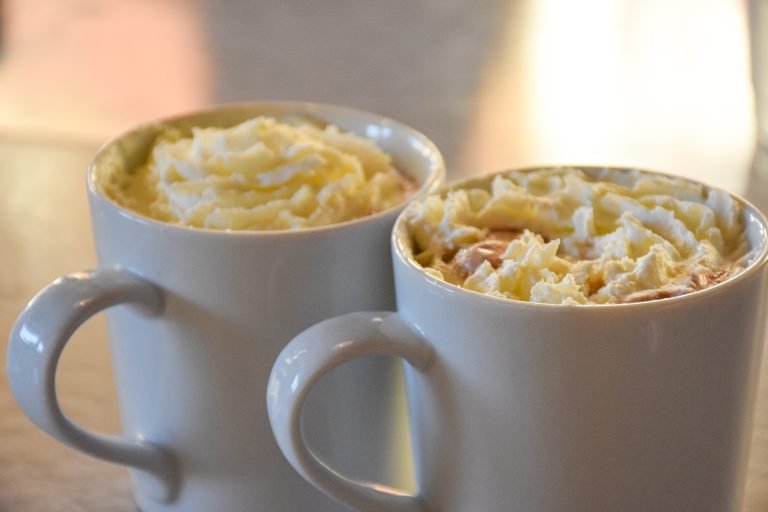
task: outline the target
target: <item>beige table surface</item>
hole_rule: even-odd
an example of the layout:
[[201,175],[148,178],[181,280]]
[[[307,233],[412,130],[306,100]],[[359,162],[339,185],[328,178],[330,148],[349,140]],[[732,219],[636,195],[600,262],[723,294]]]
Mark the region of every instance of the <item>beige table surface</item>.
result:
[[[743,3],[737,0],[599,0],[477,1],[443,0],[368,2],[250,1],[168,0],[161,2],[77,0],[4,0],[0,17],[3,23],[0,62],[0,367],[5,369],[5,337],[19,311],[37,290],[61,274],[95,266],[84,186],[84,169],[100,142],[139,121],[222,101],[257,99],[304,99],[341,103],[377,111],[412,124],[434,139],[446,154],[450,176],[532,164],[566,162],[637,165],[693,177],[747,195],[765,210],[768,205],[768,172],[752,170],[753,123]],[[24,418],[12,400],[4,370],[0,372],[0,512],[134,511],[126,470],[79,454],[48,438]],[[65,412],[86,427],[105,432],[120,431],[103,319],[97,317],[81,329],[65,352],[58,385]],[[744,512],[768,511],[768,361],[763,361]]]

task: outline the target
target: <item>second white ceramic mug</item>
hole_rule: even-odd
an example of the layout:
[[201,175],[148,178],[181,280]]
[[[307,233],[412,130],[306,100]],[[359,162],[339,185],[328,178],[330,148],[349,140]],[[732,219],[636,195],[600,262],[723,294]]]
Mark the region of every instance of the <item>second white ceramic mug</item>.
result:
[[[298,116],[333,124],[374,141],[392,156],[395,165],[421,183],[418,195],[437,188],[445,173],[442,158],[432,143],[413,129],[376,115],[342,107],[304,103],[253,103],[221,107],[137,128],[102,147],[88,170],[88,189],[99,268],[62,277],[36,296],[17,320],[9,342],[8,371],[14,395],[26,414],[41,428],[64,443],[89,454],[131,467],[136,499],[143,512],[277,511],[339,511],[342,507],[313,489],[296,475],[282,457],[269,430],[263,399],[271,364],[286,342],[306,327],[322,319],[364,307],[393,307],[394,299],[388,237],[398,208],[332,226],[293,231],[231,232],[190,228],[157,222],[125,210],[106,198],[99,185],[100,173],[107,168],[132,169],[144,163],[151,144],[167,124],[185,130],[198,126],[231,126],[257,115]],[[122,437],[108,438],[84,431],[63,415],[56,398],[55,377],[59,357],[72,332],[90,316],[107,307],[111,350],[123,432]],[[394,389],[388,385],[396,364],[372,361],[331,379],[317,400],[338,405],[311,418],[307,430],[314,437],[316,449],[353,468],[357,458],[346,456],[362,444],[334,430],[323,429],[329,413],[355,433],[367,427],[363,407],[378,421],[383,416],[391,417]],[[362,389],[349,379],[370,372],[386,384]],[[381,455],[395,459],[392,434],[381,442]],[[376,432],[387,433],[391,423]]]
[[[392,239],[398,312],[360,312],[324,321],[303,332],[288,345],[273,367],[267,397],[272,428],[284,454],[299,473],[320,489],[344,503],[366,512],[423,511],[630,512],[666,511],[736,512],[740,509],[765,320],[765,289],[768,252],[766,218],[745,202],[743,221],[755,257],[746,272],[705,290],[669,299],[620,305],[566,306],[528,303],[495,298],[450,285],[427,274],[414,260],[402,218],[396,223]],[[418,491],[414,497],[377,485],[363,484],[339,475],[312,454],[301,439],[300,424],[303,403],[318,378],[341,364],[371,353],[404,357]]]

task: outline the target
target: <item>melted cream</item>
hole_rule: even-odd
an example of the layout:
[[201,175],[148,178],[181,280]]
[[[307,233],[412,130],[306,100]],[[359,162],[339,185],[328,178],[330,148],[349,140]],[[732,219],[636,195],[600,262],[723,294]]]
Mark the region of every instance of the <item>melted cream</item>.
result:
[[683,180],[635,171],[604,172],[594,176],[577,169],[551,169],[494,176],[488,184],[450,191],[443,196],[434,195],[408,207],[405,221],[413,240],[415,258],[431,275],[471,290],[503,298],[551,304],[602,304],[644,301],[684,294],[711,286],[743,270],[749,251],[741,223],[741,205],[727,193]]

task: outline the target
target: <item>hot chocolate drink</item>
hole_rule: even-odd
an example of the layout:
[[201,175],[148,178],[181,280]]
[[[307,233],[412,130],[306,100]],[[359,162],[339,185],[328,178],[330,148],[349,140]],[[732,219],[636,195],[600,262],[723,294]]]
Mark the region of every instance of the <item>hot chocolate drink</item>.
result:
[[417,187],[416,182],[394,168],[390,157],[371,141],[329,125],[319,125],[300,118],[280,121],[271,117],[261,116],[229,128],[205,127],[193,128],[190,134],[185,134],[175,127],[166,128],[153,145],[148,162],[139,168],[108,173],[101,177],[101,185],[108,196],[126,208],[157,220],[195,227],[230,230],[277,230],[306,228],[335,224],[385,210],[402,203]]
[[678,178],[632,170],[589,170],[556,168],[501,174],[461,186],[411,205],[406,214],[415,259],[433,276],[464,288],[501,298],[551,304],[610,304],[646,301],[683,295],[715,285],[744,270],[751,252],[742,228],[742,204],[725,192]]
[[[369,310],[393,309],[395,302],[389,234],[412,186],[393,166],[413,176],[416,197],[436,189],[445,174],[441,153],[425,136],[394,120],[344,107],[304,102],[256,102],[216,107],[138,126],[101,147],[88,169],[87,182],[98,267],[61,277],[40,292],[19,317],[9,342],[8,375],[15,398],[31,420],[56,439],[87,454],[129,467],[138,508],[145,512],[198,512],[247,510],[337,512],[344,508],[307,486],[282,458],[269,428],[264,401],[270,367],[288,340],[316,321],[361,308]],[[354,362],[326,377],[302,413],[303,434],[318,457],[337,468],[400,488],[410,483],[407,429],[402,429],[400,362],[377,357]],[[55,384],[59,358],[76,327],[101,310],[108,310],[110,350],[122,423],[120,435],[107,437],[74,426],[59,408]]]

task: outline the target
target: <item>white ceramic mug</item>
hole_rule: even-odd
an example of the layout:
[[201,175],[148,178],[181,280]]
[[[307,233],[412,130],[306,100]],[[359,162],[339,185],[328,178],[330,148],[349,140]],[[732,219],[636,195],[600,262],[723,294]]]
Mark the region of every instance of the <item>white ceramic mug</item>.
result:
[[[256,103],[226,106],[141,127],[110,142],[99,151],[88,170],[88,189],[99,269],[60,278],[35,297],[18,319],[10,336],[8,370],[14,396],[27,415],[42,429],[61,441],[88,454],[131,467],[136,499],[143,511],[339,511],[342,507],[303,482],[283,459],[269,429],[264,399],[270,366],[286,343],[303,329],[324,318],[359,309],[395,306],[388,238],[399,208],[335,225],[296,231],[230,232],[181,227],[145,218],[121,208],[102,194],[97,177],[105,167],[131,168],[144,163],[149,147],[163,126],[230,126],[257,115],[298,115],[333,124],[373,140],[393,157],[394,165],[420,182],[419,195],[435,189],[444,176],[444,165],[438,150],[423,135],[390,119],[352,109],[308,103]],[[123,434],[109,439],[80,429],[63,415],[56,398],[55,377],[58,359],[71,334],[90,316],[106,308]],[[342,403],[332,414],[353,430],[367,428],[361,408],[375,412],[372,417],[391,416],[395,404],[389,382],[397,362],[369,361],[349,373],[335,375],[319,403]],[[355,459],[346,456],[362,443],[316,432],[317,450],[353,467]],[[357,377],[369,373],[384,381],[376,388],[359,389]],[[381,452],[394,447],[381,438]],[[315,417],[316,423],[329,423],[326,417]],[[390,426],[377,430],[382,438]]]
[[[396,222],[392,240],[398,312],[361,312],[323,321],[299,335],[284,350],[273,368],[267,395],[271,424],[281,449],[296,470],[315,486],[342,502],[367,512],[400,511],[480,512],[511,511],[540,512],[655,511],[737,512],[740,508],[765,320],[765,287],[768,252],[765,217],[744,202],[744,219],[747,235],[756,253],[748,270],[709,289],[669,299],[620,305],[586,306],[545,305],[499,299],[457,287],[431,277],[414,261],[402,218]],[[407,360],[406,375],[418,492],[415,496],[345,478],[318,461],[302,442],[299,424],[303,402],[319,376],[343,363],[368,354],[392,354]]]

